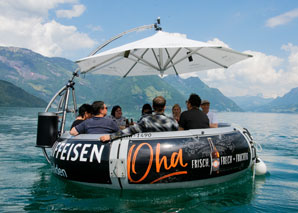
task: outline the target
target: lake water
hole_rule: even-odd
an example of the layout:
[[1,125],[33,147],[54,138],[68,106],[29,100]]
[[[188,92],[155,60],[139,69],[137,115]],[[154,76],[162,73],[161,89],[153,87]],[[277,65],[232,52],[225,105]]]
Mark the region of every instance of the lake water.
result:
[[49,166],[42,153],[41,149],[35,147],[37,118],[37,112],[44,109],[0,108],[0,212],[31,212],[48,211],[65,212],[74,211],[133,212],[267,212],[298,212],[298,114],[230,113],[217,113],[218,121],[236,123],[249,129],[255,140],[262,145],[263,151],[258,154],[265,162],[269,171],[266,176],[251,178],[250,174],[224,184],[190,189],[155,191],[121,191],[93,188],[63,181],[52,174]]

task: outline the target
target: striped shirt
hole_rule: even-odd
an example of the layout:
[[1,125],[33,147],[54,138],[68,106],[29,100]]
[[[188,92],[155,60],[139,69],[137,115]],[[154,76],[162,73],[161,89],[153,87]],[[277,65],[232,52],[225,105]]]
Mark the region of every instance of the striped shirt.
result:
[[122,131],[117,133],[117,134],[112,136],[111,138],[114,139],[120,136],[125,136],[143,132],[151,132],[172,131],[177,131],[179,126],[176,120],[170,117],[165,116],[163,113],[152,113],[154,114],[150,115],[144,117],[137,123],[127,128],[122,130]]

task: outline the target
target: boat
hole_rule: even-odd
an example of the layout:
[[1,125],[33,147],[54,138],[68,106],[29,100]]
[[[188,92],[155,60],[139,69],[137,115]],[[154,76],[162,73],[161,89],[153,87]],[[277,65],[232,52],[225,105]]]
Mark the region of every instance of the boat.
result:
[[[182,50],[174,50],[161,43],[164,49],[152,50],[154,57],[150,57],[157,61],[158,66],[147,60],[145,55],[147,51],[144,44],[147,40],[142,40],[140,47],[138,42],[110,50],[95,55],[95,53],[114,40],[128,33],[142,29],[154,28],[160,32],[159,21],[154,24],[132,29],[113,38],[99,47],[88,57],[77,61],[79,69],[74,72],[72,77],[65,86],[56,93],[49,103],[45,111],[38,114],[38,125],[36,146],[41,148],[55,175],[70,181],[106,188],[118,189],[155,190],[175,188],[189,188],[226,182],[250,171],[262,175],[266,173],[266,166],[257,156],[257,146],[248,130],[235,124],[219,124],[219,128],[197,129],[183,131],[161,132],[144,132],[118,138],[107,143],[100,141],[100,134],[84,134],[72,137],[65,129],[66,114],[70,112],[76,113],[77,109],[74,88],[74,80],[78,75],[78,71],[85,73],[89,71],[103,69],[105,74],[120,74],[126,77],[140,63],[140,67],[149,66],[154,72],[159,71],[161,75],[171,72],[177,74],[180,67],[179,62],[185,60],[189,62],[203,60],[201,64],[192,64],[190,71],[194,69],[206,69],[206,65],[200,66],[210,56],[202,55],[219,50],[214,59],[210,59],[215,67],[225,67],[251,56],[210,45],[198,43],[194,45],[206,45],[201,47],[186,47],[186,52],[181,59],[175,61],[172,52],[176,56]],[[135,58],[127,70],[120,70],[127,59],[131,55]],[[217,57],[223,50],[225,54],[233,54],[221,58],[226,59],[227,65]],[[158,32],[155,36],[171,36],[165,40],[169,41],[174,36]],[[115,71],[115,67],[108,67],[114,63],[120,63],[121,68]],[[54,102],[57,103],[55,113],[49,110]],[[137,48],[144,50],[141,56],[136,56]],[[69,101],[72,95],[73,109],[69,109]],[[259,161],[262,165],[262,169],[255,172]],[[185,42],[178,36],[179,44]],[[152,72],[147,67],[145,75]],[[178,46],[172,40],[170,45]],[[167,57],[162,58],[163,50]],[[152,35],[149,40],[154,40]],[[155,55],[156,50],[160,55]],[[178,35],[174,35],[175,40]],[[204,53],[198,51],[202,49]]]

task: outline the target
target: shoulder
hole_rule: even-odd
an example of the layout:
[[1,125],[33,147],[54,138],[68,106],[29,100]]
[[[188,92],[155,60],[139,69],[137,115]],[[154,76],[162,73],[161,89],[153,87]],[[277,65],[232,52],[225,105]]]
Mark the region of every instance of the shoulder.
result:
[[103,117],[106,119],[112,120],[116,120],[116,118],[114,116],[110,115]]

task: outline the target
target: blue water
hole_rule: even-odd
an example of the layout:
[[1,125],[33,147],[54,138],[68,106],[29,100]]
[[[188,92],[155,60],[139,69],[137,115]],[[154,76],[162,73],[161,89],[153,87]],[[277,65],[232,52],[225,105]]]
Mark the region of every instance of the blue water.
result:
[[236,123],[249,129],[255,140],[262,145],[263,151],[258,154],[265,162],[269,171],[266,176],[258,177],[254,180],[249,173],[233,181],[219,185],[191,189],[156,191],[117,191],[84,186],[64,181],[51,174],[50,167],[44,158],[40,149],[35,147],[37,116],[37,112],[44,109],[0,108],[0,212],[37,212],[44,211],[69,212],[73,211],[116,212],[298,212],[298,114],[288,114],[236,113],[218,113],[217,117],[222,122]]

